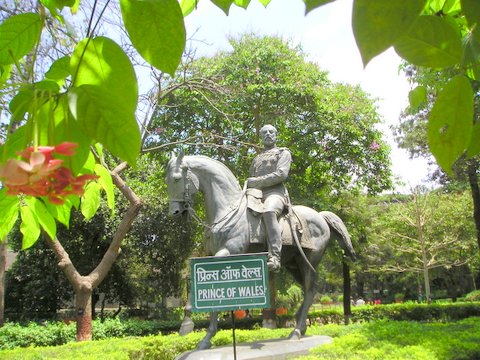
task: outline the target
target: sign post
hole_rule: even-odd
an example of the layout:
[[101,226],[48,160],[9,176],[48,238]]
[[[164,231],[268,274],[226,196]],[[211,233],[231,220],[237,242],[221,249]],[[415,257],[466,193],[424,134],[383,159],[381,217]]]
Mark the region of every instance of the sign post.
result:
[[233,311],[239,309],[270,308],[270,303],[267,258],[267,253],[235,255],[223,257],[206,257],[190,259],[191,275],[192,312],[232,311],[234,355],[236,359],[234,322]]

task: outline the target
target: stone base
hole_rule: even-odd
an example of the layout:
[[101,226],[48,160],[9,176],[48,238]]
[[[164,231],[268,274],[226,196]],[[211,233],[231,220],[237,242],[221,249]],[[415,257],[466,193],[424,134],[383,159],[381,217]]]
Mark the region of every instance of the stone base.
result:
[[[333,342],[332,338],[327,336],[306,336],[298,340],[281,339],[260,341],[252,343],[237,344],[236,349],[237,360],[281,360],[293,358],[302,355],[308,354],[310,349],[316,347]],[[234,352],[233,345],[204,350],[197,350],[184,353],[177,356],[175,360],[234,360]]]

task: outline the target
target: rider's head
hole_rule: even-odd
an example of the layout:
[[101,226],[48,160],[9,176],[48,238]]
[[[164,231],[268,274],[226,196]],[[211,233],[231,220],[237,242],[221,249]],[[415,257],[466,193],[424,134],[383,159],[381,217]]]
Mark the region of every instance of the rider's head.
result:
[[276,141],[276,137],[277,131],[275,127],[271,125],[268,124],[263,126],[260,130],[260,131],[262,138],[263,143],[266,149],[267,148],[273,148],[275,145]]

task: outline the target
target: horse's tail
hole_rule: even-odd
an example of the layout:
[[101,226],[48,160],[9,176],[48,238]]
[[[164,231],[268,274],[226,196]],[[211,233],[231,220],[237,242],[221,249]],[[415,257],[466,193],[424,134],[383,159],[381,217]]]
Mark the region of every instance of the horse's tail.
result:
[[346,227],[343,221],[335,214],[331,212],[327,211],[321,211],[320,214],[324,217],[330,228],[335,234],[339,241],[340,245],[347,255],[348,255],[354,262],[356,258],[356,254],[352,244],[350,236]]

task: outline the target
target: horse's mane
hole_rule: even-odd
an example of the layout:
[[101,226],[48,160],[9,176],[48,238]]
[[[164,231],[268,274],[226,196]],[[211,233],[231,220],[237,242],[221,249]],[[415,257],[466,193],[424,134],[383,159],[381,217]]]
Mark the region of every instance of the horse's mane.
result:
[[222,162],[204,155],[193,155],[189,156],[184,157],[186,158],[197,159],[201,159],[207,161],[207,162],[211,162],[222,167],[224,171],[223,170],[222,174],[225,174],[229,182],[233,185],[239,188],[240,188],[239,182],[231,170],[223,163]]

